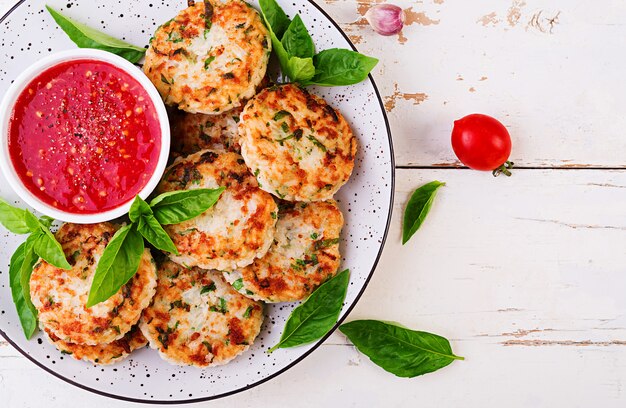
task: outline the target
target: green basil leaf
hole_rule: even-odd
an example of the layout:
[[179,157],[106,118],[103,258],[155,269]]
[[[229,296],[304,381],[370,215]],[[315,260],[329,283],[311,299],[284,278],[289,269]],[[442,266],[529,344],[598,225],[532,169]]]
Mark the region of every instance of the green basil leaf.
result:
[[369,357],[375,364],[400,377],[413,377],[433,372],[450,364],[455,360],[464,360],[464,358],[453,354],[449,341],[443,337],[430,333],[410,330],[395,324],[373,320],[360,320],[343,324],[339,328],[357,348],[361,352]]
[[40,221],[29,211],[25,211],[23,215],[24,215],[24,220],[25,224],[31,233],[35,233],[41,230],[42,229],[42,225]]
[[[290,57],[281,42],[280,39],[273,30],[272,27],[265,14],[263,14],[264,19],[270,35],[272,43],[272,48],[278,58],[281,69],[283,76],[292,77],[290,76],[289,59]],[[289,20],[286,25],[289,26]],[[263,3],[261,1],[261,6]],[[263,9],[263,5],[261,8]]]
[[322,51],[313,57],[313,61],[315,68],[315,75],[303,85],[313,84],[323,86],[352,85],[360,82],[366,79],[371,70],[377,65],[378,59],[367,56],[351,50],[334,48]]
[[38,237],[35,235],[42,234],[39,232],[28,237],[25,243],[26,244],[24,252],[24,260],[21,267],[20,274],[20,282],[24,299],[31,310],[37,313],[30,296],[30,278],[32,274],[33,267],[37,262],[40,259],[34,251],[34,244]]
[[291,315],[287,321],[279,343],[270,349],[269,352],[273,352],[276,348],[285,348],[297,346],[312,342],[324,336],[333,326],[336,322],[340,313],[344,299],[346,295],[349,282],[349,270],[344,270],[323,284],[308,297],[306,301],[292,311]]
[[[11,257],[9,269],[9,276],[12,298],[24,333],[27,339],[30,339],[36,330],[37,326],[37,311],[30,299],[30,290],[24,291],[22,283],[22,269],[32,271],[33,266],[37,260],[32,248],[28,248],[28,256],[26,258],[27,248],[30,243],[24,242],[17,249]],[[28,292],[28,297],[24,297],[24,292]],[[29,272],[27,283],[30,279],[30,274]]]
[[289,79],[293,82],[304,82],[309,80],[313,77],[315,73],[315,69],[312,58],[307,58],[291,57],[288,62],[288,75]]
[[153,215],[143,215],[137,224],[137,230],[145,239],[157,249],[179,255],[179,252],[171,239],[161,225]]
[[225,188],[221,187],[216,189],[200,189],[176,191],[169,192],[159,195],[150,202],[151,207],[155,217],[161,225],[177,224],[196,217],[211,208],[217,201]]
[[136,196],[129,210],[129,219],[134,223],[138,221],[143,215],[151,215],[153,214],[152,210],[148,204],[140,197]]
[[290,56],[294,56],[302,58],[312,58],[315,54],[315,46],[311,37],[300,16],[296,15],[290,24],[283,36],[281,42],[287,52]]
[[39,222],[47,228],[49,229],[52,225],[54,221],[54,219],[48,216],[44,216],[46,215],[39,217]]
[[85,25],[72,20],[66,17],[50,7],[45,6],[58,25],[79,48],[91,48],[98,49],[110,52],[120,56],[134,64],[144,56],[146,49],[141,47],[136,46],[103,33]]
[[25,216],[25,220],[31,232],[31,236],[28,238],[33,238],[33,249],[36,254],[55,267],[67,270],[72,269],[66,258],[61,246],[50,231],[48,227],[44,224],[31,213],[26,211]]
[[144,243],[142,237],[131,223],[119,229],[114,235],[106,247],[97,265],[90,290],[87,302],[86,307],[90,307],[101,302],[105,301],[118,292],[122,286],[126,284],[137,272],[144,250]]
[[271,31],[275,34],[278,39],[281,39],[290,24],[290,20],[282,9],[275,0],[260,0],[259,5],[266,24]]
[[445,185],[445,183],[437,181],[433,181],[418,188],[412,195],[407,205],[404,213],[403,228],[403,245],[407,242],[420,227],[430,210],[437,191],[440,187]]
[[27,234],[30,230],[25,221],[25,214],[27,210],[22,209],[12,206],[5,201],[0,198],[0,223],[8,230],[13,233],[18,234]]

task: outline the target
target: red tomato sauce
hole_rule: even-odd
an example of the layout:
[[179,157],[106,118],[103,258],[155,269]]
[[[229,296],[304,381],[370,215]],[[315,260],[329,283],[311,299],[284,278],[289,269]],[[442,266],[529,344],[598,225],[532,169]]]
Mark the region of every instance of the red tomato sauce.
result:
[[161,147],[161,133],[157,112],[145,89],[130,75],[109,63],[92,60],[73,60],[56,65],[39,74],[24,90],[17,99],[9,126],[9,151],[13,165],[25,186],[41,200],[61,210],[73,213],[95,213],[113,209],[133,199],[148,182],[156,169]]

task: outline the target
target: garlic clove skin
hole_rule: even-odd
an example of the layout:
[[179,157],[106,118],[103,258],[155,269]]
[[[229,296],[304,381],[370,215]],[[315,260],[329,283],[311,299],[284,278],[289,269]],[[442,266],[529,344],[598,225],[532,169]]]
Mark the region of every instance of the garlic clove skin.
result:
[[405,20],[405,14],[403,9],[393,4],[382,4],[373,6],[366,12],[365,17],[372,28],[379,34],[386,36],[397,34],[402,30]]

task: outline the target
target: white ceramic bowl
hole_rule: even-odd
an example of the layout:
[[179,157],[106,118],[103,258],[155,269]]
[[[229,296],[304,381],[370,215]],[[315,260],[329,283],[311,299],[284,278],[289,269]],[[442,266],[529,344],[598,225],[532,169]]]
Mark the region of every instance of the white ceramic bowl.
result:
[[77,48],[53,54],[39,60],[30,66],[18,76],[6,92],[0,106],[0,169],[14,191],[29,205],[39,212],[61,221],[85,224],[107,221],[120,217],[127,213],[133,200],[113,209],[97,213],[85,214],[80,214],[63,211],[44,202],[27,189],[19,178],[11,160],[8,147],[9,125],[15,102],[26,86],[36,77],[47,69],[60,63],[73,60],[88,59],[106,62],[116,66],[130,75],[142,85],[151,99],[157,112],[161,131],[161,147],[157,165],[154,172],[145,186],[138,194],[143,199],[147,198],[156,187],[165,169],[169,155],[170,143],[170,133],[168,117],[164,104],[156,88],[137,66],[114,54],[96,49],[81,49]]

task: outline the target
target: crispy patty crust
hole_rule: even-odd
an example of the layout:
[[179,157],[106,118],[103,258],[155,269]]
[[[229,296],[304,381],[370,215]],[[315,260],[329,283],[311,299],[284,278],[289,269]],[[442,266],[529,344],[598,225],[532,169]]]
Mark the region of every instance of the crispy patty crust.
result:
[[133,326],[133,328],[121,338],[110,343],[95,345],[83,345],[65,342],[48,331],[44,329],[47,338],[61,353],[70,355],[77,360],[82,360],[101,365],[109,365],[120,361],[127,357],[134,350],[139,349],[147,345],[147,341],[137,326]]
[[340,264],[339,239],[343,223],[343,216],[334,200],[318,202],[286,204],[281,206],[273,245],[265,256],[246,267],[230,273],[224,271],[224,277],[241,293],[254,299],[269,302],[281,302],[301,300],[305,298],[326,280],[336,274]]
[[353,170],[357,146],[357,142],[348,124],[341,114],[320,98],[293,84],[266,88],[247,103],[241,116],[239,127],[241,150],[247,165],[256,176],[262,189],[271,193],[282,199],[293,201],[319,201],[331,198],[343,184],[347,182]]
[[233,289],[217,271],[208,271],[197,268],[186,268],[167,260],[159,267],[157,291],[153,302],[143,313],[140,323],[140,328],[152,347],[158,351],[162,358],[174,364],[202,367],[225,364],[248,349],[260,331],[263,318],[262,304],[245,297]]
[[240,106],[243,100],[253,96],[257,85],[262,81],[266,71],[271,49],[271,40],[258,12],[244,1],[238,0],[221,1],[211,0],[212,7],[207,7],[202,0],[183,10],[173,19],[165,23],[157,29],[147,51],[143,70],[157,88],[167,104],[176,105],[183,110],[194,113],[219,114]]
[[227,187],[216,204],[198,217],[179,224],[164,226],[180,253],[179,257],[169,253],[170,259],[186,266],[198,266],[205,269],[230,270],[248,265],[256,258],[264,256],[273,240],[277,214],[277,206],[271,195],[259,189],[256,180],[249,172],[241,156],[235,153],[205,150],[178,160],[166,170],[165,176],[157,188],[158,193],[176,190]]
[[216,151],[228,151],[240,153],[240,149],[238,129],[239,117],[243,108],[239,107],[218,115],[194,114],[180,111],[174,113],[170,116],[171,136],[171,153],[173,157],[185,156],[203,150],[208,149]]
[[148,248],[144,252],[137,272],[133,278],[109,299],[90,308],[85,306],[97,264],[106,246],[118,228],[110,223],[83,225],[67,223],[62,226],[56,234],[56,238],[59,242],[72,269],[68,270],[57,268],[41,259],[34,267],[30,282],[30,290],[32,301],[38,311],[40,324],[50,333],[62,341],[86,345],[97,345],[111,342],[122,338],[138,320],[142,311],[150,302],[155,292],[156,282],[156,266]]

